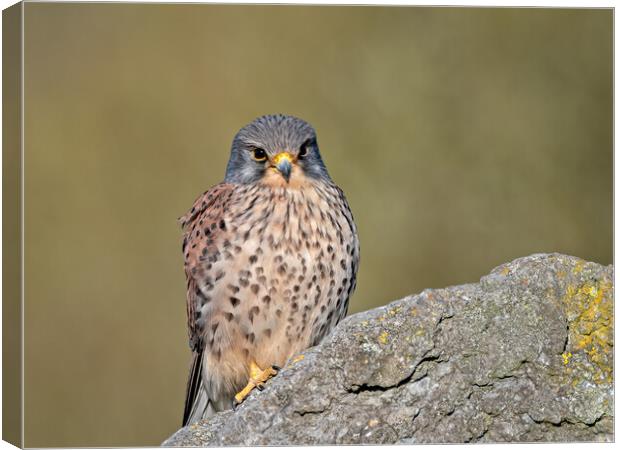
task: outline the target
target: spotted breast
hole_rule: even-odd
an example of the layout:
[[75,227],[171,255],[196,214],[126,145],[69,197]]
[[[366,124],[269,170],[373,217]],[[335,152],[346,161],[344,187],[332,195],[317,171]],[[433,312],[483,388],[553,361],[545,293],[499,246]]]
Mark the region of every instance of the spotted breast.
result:
[[[355,287],[359,255],[359,243],[351,212],[342,191],[333,183],[307,178],[295,185],[283,185],[264,182],[249,184],[222,183],[207,191],[197,199],[192,208],[181,220],[184,232],[183,248],[188,286],[188,318],[190,345],[196,354],[194,371],[200,372],[196,383],[203,382],[204,392],[188,392],[188,398],[194,398],[193,404],[186,405],[186,422],[210,415],[204,411],[216,411],[230,408],[232,397],[245,385],[252,362],[261,367],[273,365],[282,366],[295,354],[320,342],[346,314],[349,298]],[[187,391],[199,388],[190,384]]]

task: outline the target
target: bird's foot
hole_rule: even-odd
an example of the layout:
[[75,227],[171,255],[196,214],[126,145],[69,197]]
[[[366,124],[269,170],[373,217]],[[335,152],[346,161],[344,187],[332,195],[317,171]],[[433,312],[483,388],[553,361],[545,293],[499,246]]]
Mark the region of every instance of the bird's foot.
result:
[[268,380],[276,375],[280,369],[278,366],[272,366],[262,370],[259,366],[252,362],[250,366],[250,378],[246,386],[239,392],[235,396],[233,404],[233,410],[244,401],[247,396],[251,393],[254,388],[256,388],[262,391],[264,388],[264,383]]

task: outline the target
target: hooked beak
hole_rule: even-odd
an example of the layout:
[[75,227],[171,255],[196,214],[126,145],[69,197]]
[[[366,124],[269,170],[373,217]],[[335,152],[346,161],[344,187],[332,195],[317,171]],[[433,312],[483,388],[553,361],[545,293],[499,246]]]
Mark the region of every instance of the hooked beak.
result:
[[282,175],[288,183],[291,174],[292,166],[292,162],[293,160],[291,155],[287,152],[283,152],[276,155],[274,159],[274,163],[275,167]]

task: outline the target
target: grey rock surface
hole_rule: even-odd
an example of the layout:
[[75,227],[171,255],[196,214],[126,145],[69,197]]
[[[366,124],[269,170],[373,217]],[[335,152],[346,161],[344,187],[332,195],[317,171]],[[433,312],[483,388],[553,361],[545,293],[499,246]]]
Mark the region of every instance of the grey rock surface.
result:
[[163,445],[182,446],[433,443],[569,441],[613,441],[613,268],[558,254],[537,254],[500,266],[474,284],[431,290],[346,318],[322,344],[293,359],[261,392],[255,391],[235,412],[227,411],[178,431]]

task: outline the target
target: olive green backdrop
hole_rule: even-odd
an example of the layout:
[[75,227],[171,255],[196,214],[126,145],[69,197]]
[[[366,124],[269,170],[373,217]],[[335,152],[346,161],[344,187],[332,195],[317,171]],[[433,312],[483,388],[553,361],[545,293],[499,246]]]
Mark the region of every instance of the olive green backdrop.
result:
[[351,302],[351,313],[368,309],[423,289],[476,281],[498,264],[536,252],[563,252],[607,264],[612,262],[612,11],[604,10],[497,9],[78,4],[25,4],[25,446],[84,446],[157,445],[180,425],[188,360],[180,231],[176,222],[200,192],[222,180],[231,139],[238,128],[264,113],[284,112],[304,118],[316,127],[323,156],[334,180],[345,190],[358,224],[362,251],[358,288]]

